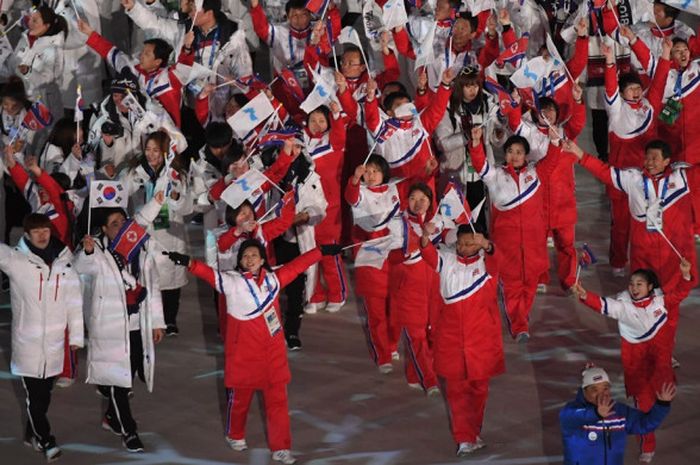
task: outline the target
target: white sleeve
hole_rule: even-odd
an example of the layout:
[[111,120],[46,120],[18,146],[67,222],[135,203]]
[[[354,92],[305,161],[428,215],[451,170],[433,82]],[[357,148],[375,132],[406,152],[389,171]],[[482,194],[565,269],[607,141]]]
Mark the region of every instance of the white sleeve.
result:
[[76,271],[70,273],[66,273],[66,283],[64,283],[64,303],[67,307],[67,317],[69,336],[69,344],[72,346],[84,347],[84,341],[83,306],[83,301],[81,289],[81,281]]

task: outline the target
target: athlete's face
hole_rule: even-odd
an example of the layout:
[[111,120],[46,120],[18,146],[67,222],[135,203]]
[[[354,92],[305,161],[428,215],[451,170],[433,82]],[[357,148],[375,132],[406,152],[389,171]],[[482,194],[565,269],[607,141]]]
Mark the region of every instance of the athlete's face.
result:
[[147,162],[152,169],[156,171],[164,164],[164,155],[159,145],[152,139],[147,142],[145,150],[145,154]]
[[670,163],[670,158],[664,158],[663,153],[661,149],[647,149],[645,156],[644,168],[652,175],[656,175],[662,173]]
[[381,185],[384,181],[383,177],[383,173],[380,167],[371,163],[367,163],[366,170],[363,176],[363,179],[366,185],[372,187]]
[[626,86],[622,92],[622,96],[626,101],[635,102],[640,101],[643,95],[643,90],[641,84],[634,83]]
[[409,209],[411,213],[421,216],[426,214],[430,206],[430,198],[424,194],[421,190],[415,190],[411,192],[408,199]]
[[481,248],[481,244],[476,241],[474,234],[468,233],[463,233],[458,236],[456,247],[457,254],[462,257],[468,257],[476,254]]
[[291,8],[288,14],[288,19],[290,26],[294,29],[299,30],[303,30],[309,26],[311,19],[310,11],[305,8]]
[[35,228],[28,231],[27,234],[30,243],[35,247],[42,250],[46,248],[50,242],[51,232],[50,228],[45,227],[43,228]]
[[155,57],[154,51],[155,47],[154,44],[145,44],[141,53],[139,57],[139,62],[144,71],[149,72],[154,71],[160,67],[162,63],[161,59]]
[[557,121],[557,113],[556,108],[551,106],[543,107],[538,115],[539,123],[547,127],[547,122],[552,125],[555,125]]
[[683,42],[679,42],[672,46],[671,52],[671,56],[674,62],[682,68],[685,68],[689,64],[690,58],[690,52],[687,44]]
[[255,216],[253,210],[249,206],[245,205],[241,207],[241,208],[236,218],[236,226],[240,227],[247,223],[255,221]]
[[29,33],[30,34],[35,37],[41,37],[47,32],[49,28],[49,24],[45,23],[44,22],[40,13],[38,11],[31,14],[28,25]]
[[111,242],[115,238],[125,222],[127,221],[123,214],[116,212],[109,215],[107,219],[106,224],[101,227],[102,231],[106,235]]
[[468,84],[462,87],[462,97],[464,102],[469,103],[473,101],[478,95],[480,88],[478,84]]
[[526,155],[525,148],[521,143],[515,143],[510,145],[506,151],[505,156],[506,163],[516,169],[522,168],[526,162]]
[[584,393],[584,397],[589,403],[593,404],[597,404],[599,398],[604,395],[610,395],[611,387],[609,382],[601,382],[586,387],[583,391]]
[[636,300],[643,299],[649,296],[653,288],[652,284],[646,281],[642,276],[636,275],[632,275],[629,282],[628,286],[628,290],[633,299]]
[[248,247],[243,251],[241,259],[240,266],[243,270],[256,274],[260,271],[264,263],[264,260],[261,256],[259,251],[257,247]]
[[365,69],[365,65],[363,64],[361,52],[355,50],[344,53],[341,60],[341,71],[345,78],[357,78],[363,73]]
[[310,132],[315,135],[320,135],[326,132],[328,128],[328,122],[323,112],[321,111],[313,111],[309,117],[308,123],[308,127]]
[[450,6],[449,0],[438,0],[436,5],[435,12],[435,19],[439,21],[450,18],[452,11],[451,4]]
[[21,110],[23,106],[21,102],[11,97],[2,97],[2,108],[4,112],[11,116],[16,116]]

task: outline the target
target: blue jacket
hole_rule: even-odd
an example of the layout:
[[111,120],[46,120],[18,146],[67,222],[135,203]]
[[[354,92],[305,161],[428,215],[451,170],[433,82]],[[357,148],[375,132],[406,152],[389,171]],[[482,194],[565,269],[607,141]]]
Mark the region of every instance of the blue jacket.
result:
[[621,403],[615,403],[614,413],[604,419],[597,414],[596,406],[585,400],[582,389],[578,390],[576,400],[567,404],[560,412],[560,421],[564,451],[564,465],[624,465],[624,453],[627,434],[644,434],[652,432],[659,426],[670,410],[670,403],[657,401],[650,411],[646,413]]

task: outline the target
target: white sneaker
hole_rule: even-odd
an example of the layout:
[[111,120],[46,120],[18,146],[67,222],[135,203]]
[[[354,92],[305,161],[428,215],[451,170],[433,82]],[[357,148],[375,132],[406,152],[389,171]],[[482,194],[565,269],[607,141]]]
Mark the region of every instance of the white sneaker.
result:
[[388,374],[392,372],[393,371],[393,367],[391,363],[389,363],[385,364],[379,365],[378,369],[381,374]]
[[547,247],[552,249],[555,248],[555,245],[553,237],[547,237]]
[[427,391],[427,396],[432,398],[433,397],[439,397],[441,394],[440,389],[436,386],[431,386]]
[[537,285],[536,293],[539,294],[545,294],[547,291],[547,285],[543,283],[541,283]]
[[478,448],[480,449],[486,447],[486,444],[479,435],[476,438],[476,443],[475,443],[477,447]]
[[625,277],[625,268],[612,268],[612,273],[613,277]]
[[529,333],[527,332],[520,332],[516,337],[516,342],[521,344],[525,344],[529,341],[530,337]]
[[639,457],[639,462],[642,463],[651,463],[655,453],[653,452],[644,452],[646,453],[641,453]]
[[677,369],[680,368],[681,365],[679,361],[674,357],[672,357],[671,360],[671,365],[673,369]]
[[459,443],[456,455],[459,457],[465,457],[479,449],[478,445],[475,443],[461,442],[463,443]]
[[420,383],[408,383],[408,387],[412,389],[418,390],[422,390],[422,387]]
[[700,234],[695,234],[694,237],[696,243],[700,243]]
[[400,355],[398,351],[393,351],[391,354],[392,361],[399,361],[400,359]]
[[316,314],[319,310],[323,308],[324,304],[322,303],[307,303],[304,308],[304,313],[307,314]]
[[331,313],[335,313],[339,311],[344,305],[345,301],[337,303],[332,303],[330,302],[326,305],[325,310],[326,312]]
[[65,388],[72,386],[75,382],[75,379],[71,378],[63,377],[59,377],[56,381],[55,385],[58,387]]
[[58,446],[54,445],[45,449],[44,454],[46,459],[48,463],[55,461],[61,457],[62,453],[61,449]]
[[244,451],[248,449],[248,447],[245,439],[233,439],[227,436],[226,435],[225,440],[230,447],[232,449],[236,451]]
[[284,464],[291,465],[296,463],[296,460],[292,454],[290,450],[280,450],[272,452],[272,460],[280,462]]

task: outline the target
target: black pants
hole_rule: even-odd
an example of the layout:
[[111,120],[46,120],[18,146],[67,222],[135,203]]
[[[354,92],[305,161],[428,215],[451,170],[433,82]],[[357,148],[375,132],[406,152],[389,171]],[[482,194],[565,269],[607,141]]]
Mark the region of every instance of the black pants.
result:
[[[132,415],[128,396],[130,389],[116,386],[106,386],[102,385],[97,387],[103,395],[108,398],[108,406],[105,414],[105,418],[113,429],[119,432],[123,435],[128,435],[136,433],[137,429],[137,425]],[[130,358],[132,379],[134,375],[138,375],[141,380],[144,381],[143,354],[143,347],[140,330],[130,331]]]
[[51,392],[54,385],[55,377],[45,378],[22,377],[22,381],[27,397],[26,406],[28,417],[26,432],[26,438],[29,439],[35,437],[42,447],[55,444],[55,439],[51,434],[47,414],[51,399]]
[[[283,311],[285,336],[298,336],[300,329],[304,303],[305,275],[302,273],[288,285],[284,289],[287,299],[287,304]],[[300,255],[298,244],[285,241],[284,239],[278,238],[274,242],[277,264],[281,265],[289,262]]]
[[592,110],[592,129],[594,142],[599,159],[606,162],[608,158],[608,118],[606,110],[594,110]]
[[164,315],[164,319],[167,326],[176,326],[176,320],[179,309],[181,290],[179,287],[178,289],[164,290],[161,291],[162,300]]

